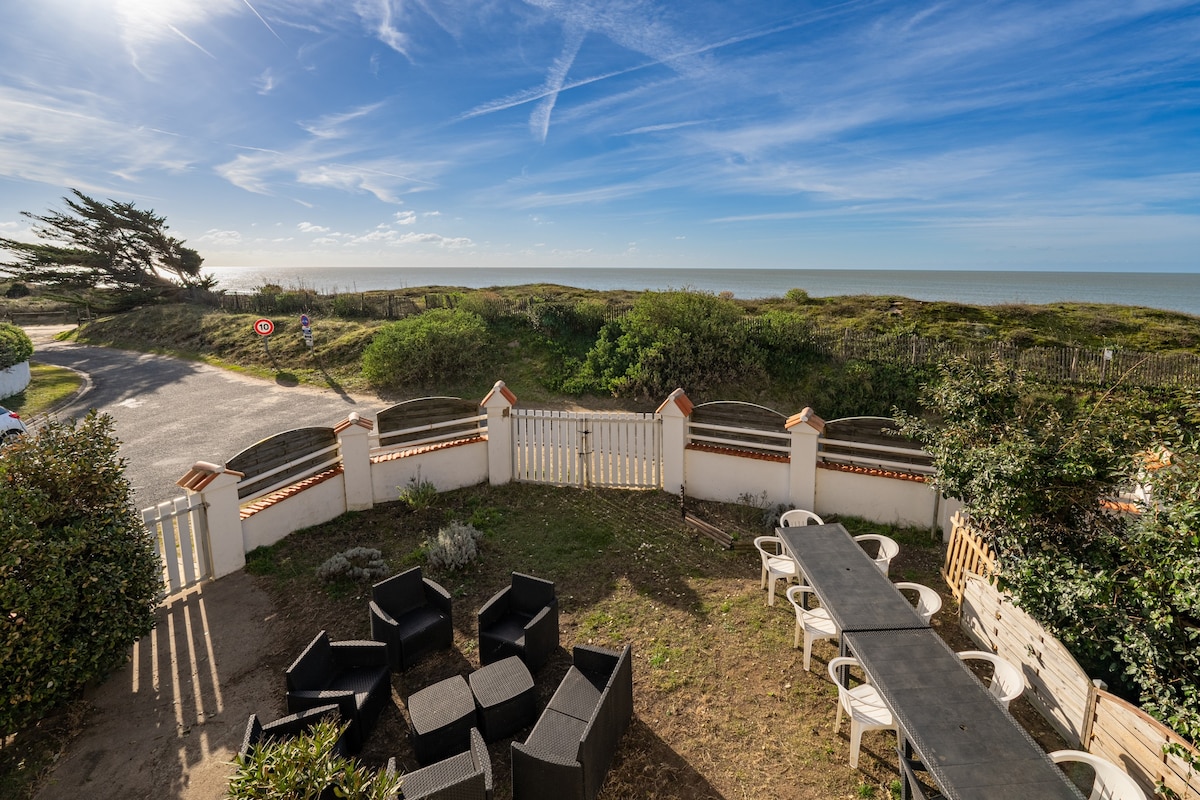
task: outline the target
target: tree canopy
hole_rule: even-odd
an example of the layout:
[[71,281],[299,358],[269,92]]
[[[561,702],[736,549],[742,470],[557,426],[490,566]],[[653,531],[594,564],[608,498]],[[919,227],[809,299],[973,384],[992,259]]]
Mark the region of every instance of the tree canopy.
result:
[[42,242],[31,243],[0,237],[0,247],[11,253],[11,260],[0,261],[0,273],[21,280],[76,294],[100,288],[137,296],[156,297],[189,287],[209,287],[211,279],[200,274],[202,258],[196,250],[186,247],[183,241],[169,235],[165,218],[149,210],[138,209],[133,203],[97,200],[71,188],[74,198],[63,197],[67,211],[52,210],[44,215],[23,211],[23,215],[34,221],[33,232]]

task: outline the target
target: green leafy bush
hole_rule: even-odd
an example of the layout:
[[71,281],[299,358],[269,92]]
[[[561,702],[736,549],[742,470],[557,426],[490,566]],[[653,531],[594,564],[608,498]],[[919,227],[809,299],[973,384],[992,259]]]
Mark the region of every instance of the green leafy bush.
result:
[[484,357],[490,339],[486,323],[476,314],[458,309],[437,309],[381,327],[363,353],[362,360],[363,375],[373,386],[386,387],[439,383],[477,376],[488,366]]
[[92,412],[80,423],[49,422],[38,432],[0,451],[0,628],[0,736],[14,732],[76,695],[86,683],[103,677],[126,659],[131,643],[151,630],[162,590],[161,565],[153,543],[130,500],[130,490],[109,417]]
[[0,323],[0,371],[29,360],[33,354],[34,350],[32,342],[20,327],[6,323]]
[[253,748],[249,754],[237,756],[236,769],[229,782],[228,797],[232,800],[323,800],[335,798],[350,800],[385,800],[396,797],[402,779],[389,771],[375,772],[354,759],[339,755],[333,750],[344,726],[324,719],[309,731],[290,739],[268,740]]

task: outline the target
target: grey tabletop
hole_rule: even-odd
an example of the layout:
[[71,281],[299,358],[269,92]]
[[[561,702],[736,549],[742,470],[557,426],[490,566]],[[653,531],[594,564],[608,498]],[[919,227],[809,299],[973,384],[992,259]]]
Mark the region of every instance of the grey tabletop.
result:
[[955,800],[1041,800],[1045,799],[1082,800],[1083,796],[1032,738],[932,629],[849,632],[845,638],[869,679],[895,716],[903,741],[909,745],[946,797]]
[[798,563],[804,576],[841,631],[928,628],[930,624],[923,620],[909,601],[878,568],[873,560],[840,524],[831,524],[776,528],[777,535],[781,537],[787,550]]

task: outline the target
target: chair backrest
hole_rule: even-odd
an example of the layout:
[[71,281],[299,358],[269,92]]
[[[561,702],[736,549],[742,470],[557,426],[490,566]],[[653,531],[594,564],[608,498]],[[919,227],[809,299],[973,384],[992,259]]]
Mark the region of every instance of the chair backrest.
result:
[[772,536],[759,536],[754,539],[754,546],[759,552],[763,565],[766,566],[770,558],[779,556],[783,554],[783,541],[780,537]]
[[804,600],[802,595],[811,594],[815,594],[814,590],[810,587],[805,585],[790,586],[786,593],[787,598],[791,603],[795,609],[798,618],[802,623],[808,618],[810,611],[803,606]]
[[873,557],[877,564],[888,564],[899,552],[899,545],[891,538],[883,535],[875,534],[863,534],[854,536],[855,541],[861,544],[865,542],[872,542],[876,543],[877,547],[876,553]]
[[372,585],[372,598],[385,612],[394,617],[399,617],[412,610],[427,605],[424,589],[421,567],[417,566]]
[[942,607],[942,600],[939,594],[931,588],[918,583],[908,582],[895,582],[896,588],[902,590],[912,590],[917,592],[918,598],[916,605],[916,611],[922,617],[924,621],[929,622],[932,617]]
[[510,608],[528,614],[535,614],[542,609],[553,604],[555,600],[555,584],[550,581],[522,573],[512,572],[511,587],[509,598]]
[[1072,762],[1080,762],[1089,765],[1094,772],[1095,778],[1089,800],[1146,800],[1146,796],[1135,780],[1117,765],[1105,759],[1085,751],[1071,750],[1061,750],[1050,753],[1050,758],[1057,764]]
[[1007,706],[1010,701],[1021,696],[1025,688],[1024,678],[1020,668],[1008,661],[990,652],[977,650],[958,652],[959,658],[965,661],[972,660],[986,661],[992,665],[993,670],[989,689],[994,696]]
[[336,673],[332,644],[326,632],[322,629],[304,651],[285,672],[287,691],[294,691],[324,688]]
[[[877,712],[888,709],[881,698],[875,703],[851,694],[848,687],[844,686],[840,676],[844,668],[860,666],[858,660],[850,656],[840,656],[832,659],[828,662],[827,670],[831,679],[838,689],[840,702],[843,708],[852,718],[867,719],[873,716],[870,712]],[[890,710],[886,712],[890,715]]]
[[780,527],[790,527],[805,526],[811,524],[815,524],[820,525],[824,524],[821,518],[813,512],[801,509],[793,509],[783,513],[780,518],[779,523]]

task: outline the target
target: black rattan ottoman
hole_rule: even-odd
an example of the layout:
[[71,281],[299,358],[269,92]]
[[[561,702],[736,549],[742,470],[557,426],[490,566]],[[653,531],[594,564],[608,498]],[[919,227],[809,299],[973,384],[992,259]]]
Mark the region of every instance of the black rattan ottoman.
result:
[[511,735],[517,731],[532,724],[537,717],[535,688],[531,674],[520,657],[514,655],[484,666],[469,675],[469,684],[473,697],[482,734],[486,742],[493,742]]
[[419,763],[426,765],[468,750],[470,746],[470,729],[476,726],[475,702],[470,688],[463,676],[453,676],[426,687],[410,695],[407,703],[415,755]]

